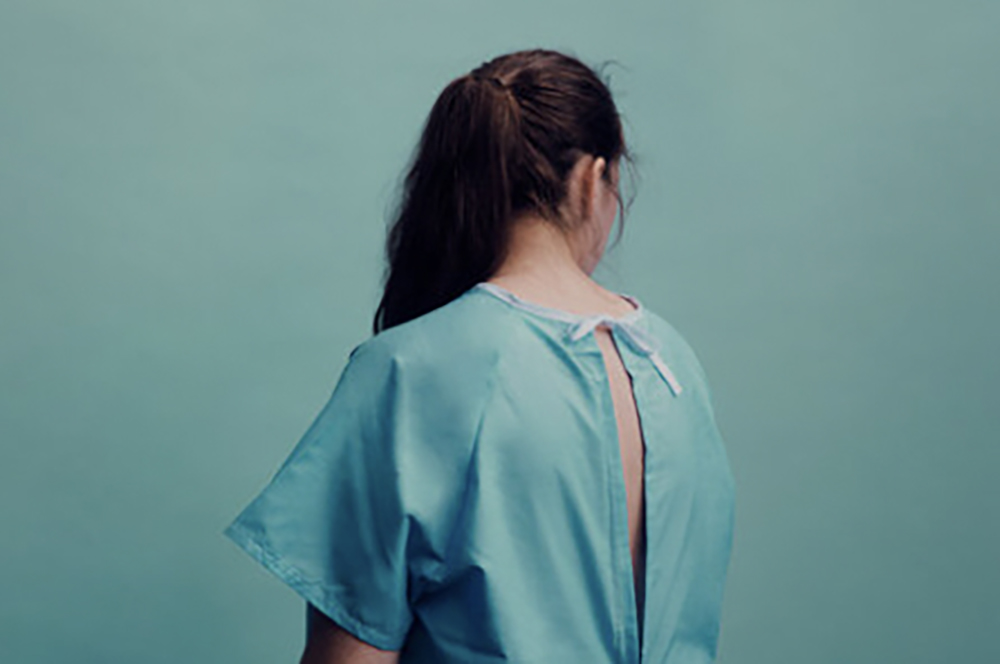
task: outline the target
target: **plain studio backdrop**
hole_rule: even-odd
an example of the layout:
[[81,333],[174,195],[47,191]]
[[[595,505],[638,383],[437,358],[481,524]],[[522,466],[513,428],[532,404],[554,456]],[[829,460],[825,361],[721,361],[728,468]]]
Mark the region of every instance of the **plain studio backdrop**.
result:
[[0,660],[7,664],[293,662],[304,639],[304,602],[222,537],[221,530],[264,484],[325,402],[352,346],[366,338],[377,300],[386,214],[421,124],[445,83],[496,54],[527,47],[561,48],[607,70],[641,169],[624,237],[595,275],[604,284],[636,295],[686,335],[709,373],[737,484],[737,522],[718,659],[724,664],[929,664],[1000,661],[1000,399],[1000,128],[1000,4],[983,0],[793,0],[637,2],[339,2],[3,0],[0,17]]

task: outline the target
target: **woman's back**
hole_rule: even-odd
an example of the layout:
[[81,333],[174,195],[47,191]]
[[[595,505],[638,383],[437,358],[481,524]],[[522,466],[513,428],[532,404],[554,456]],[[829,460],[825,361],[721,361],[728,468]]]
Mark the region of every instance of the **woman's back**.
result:
[[[722,591],[731,540],[733,483],[701,368],[689,346],[668,323],[643,307],[619,319],[607,320],[621,364],[617,372],[595,330],[599,320],[533,305],[494,285],[480,283],[445,306],[359,344],[323,412],[266,489],[226,533],[345,629],[379,648],[400,651],[399,662],[447,664],[489,662],[709,662],[714,656]],[[639,486],[646,497],[645,607],[638,610],[634,554]],[[621,396],[629,373],[635,408]],[[645,442],[644,467],[637,445]],[[644,626],[641,661],[639,627]]]

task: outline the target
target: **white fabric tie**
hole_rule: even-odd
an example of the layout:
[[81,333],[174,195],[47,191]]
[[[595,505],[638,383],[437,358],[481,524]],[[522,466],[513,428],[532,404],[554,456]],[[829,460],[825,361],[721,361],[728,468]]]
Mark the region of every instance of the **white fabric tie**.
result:
[[627,297],[637,308],[620,319],[606,314],[583,316],[536,304],[522,299],[506,289],[489,282],[479,282],[475,286],[485,290],[513,305],[548,318],[559,320],[569,324],[567,336],[570,341],[575,342],[593,330],[597,325],[605,324],[620,331],[627,342],[637,353],[649,358],[662,378],[666,381],[675,397],[681,394],[682,388],[673,373],[658,353],[656,341],[634,322],[643,315],[641,306],[635,298]]
[[649,358],[661,376],[667,383],[675,396],[680,396],[682,388],[674,375],[657,350],[653,339],[642,329],[627,319],[620,319],[604,314],[599,314],[585,317],[578,322],[572,324],[567,332],[570,340],[575,341],[590,333],[597,325],[604,324],[621,332],[623,337],[632,348],[640,354]]

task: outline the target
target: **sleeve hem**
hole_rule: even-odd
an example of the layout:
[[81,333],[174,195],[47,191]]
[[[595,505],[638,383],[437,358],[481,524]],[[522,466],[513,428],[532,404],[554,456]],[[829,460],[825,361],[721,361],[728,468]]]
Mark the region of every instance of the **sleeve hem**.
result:
[[251,531],[238,521],[234,521],[222,533],[237,545],[267,570],[281,580],[302,597],[354,636],[381,650],[396,651],[402,648],[406,634],[396,634],[368,624],[351,615],[342,604],[317,582],[309,580],[296,568],[288,564]]

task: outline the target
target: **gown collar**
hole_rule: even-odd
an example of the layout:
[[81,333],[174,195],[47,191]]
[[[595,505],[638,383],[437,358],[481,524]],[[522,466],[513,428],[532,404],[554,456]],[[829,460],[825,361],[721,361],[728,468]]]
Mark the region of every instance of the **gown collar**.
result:
[[568,323],[565,332],[567,342],[575,342],[587,335],[597,326],[603,324],[620,332],[622,338],[638,353],[651,361],[662,378],[667,382],[675,396],[679,396],[682,391],[682,387],[667,364],[660,355],[656,340],[637,322],[645,316],[645,309],[636,297],[622,293],[617,294],[632,303],[635,308],[623,316],[614,316],[607,314],[583,315],[537,304],[523,299],[506,289],[493,283],[483,281],[474,286],[485,290],[514,306],[534,313],[538,315]]

